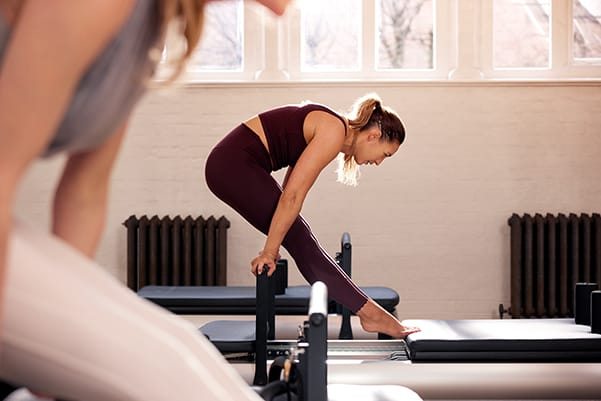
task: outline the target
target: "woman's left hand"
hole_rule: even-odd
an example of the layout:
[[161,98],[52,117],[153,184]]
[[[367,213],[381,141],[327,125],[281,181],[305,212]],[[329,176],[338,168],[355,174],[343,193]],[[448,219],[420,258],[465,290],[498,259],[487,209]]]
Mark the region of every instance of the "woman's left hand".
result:
[[276,269],[276,263],[280,256],[279,252],[274,255],[273,253],[265,251],[261,251],[260,254],[251,261],[251,272],[255,275],[262,273],[263,266],[268,265],[268,276],[272,276]]

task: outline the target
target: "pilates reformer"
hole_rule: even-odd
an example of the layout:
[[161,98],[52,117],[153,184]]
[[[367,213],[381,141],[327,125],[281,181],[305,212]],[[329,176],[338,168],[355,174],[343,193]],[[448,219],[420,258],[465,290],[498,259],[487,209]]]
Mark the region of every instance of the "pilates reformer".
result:
[[[150,285],[142,288],[138,291],[138,295],[155,303],[177,314],[214,315],[252,315],[256,313],[256,299],[254,286],[168,286]],[[274,305],[275,315],[307,315],[311,287],[307,285],[288,286],[287,261],[283,259],[278,262],[274,277],[275,301]],[[399,294],[393,288],[376,286],[361,287],[367,295],[389,312],[395,315],[397,306],[400,300]],[[353,335],[350,320],[351,312],[334,301],[329,299],[328,308],[329,312],[339,314],[342,318],[338,339],[352,339]],[[349,232],[344,232],[341,238],[341,249],[335,256],[336,261],[346,274],[351,277],[351,266],[352,246]]]
[[[423,331],[409,335],[406,340],[328,340],[326,349],[329,384],[346,383],[406,386],[427,399],[582,399],[599,399],[601,392],[601,326],[597,326],[592,333],[593,317],[597,319],[595,324],[600,325],[599,309],[590,309],[591,325],[576,323],[575,319],[516,319],[508,320],[492,319],[470,320],[408,320],[403,323],[420,327]],[[289,355],[296,342],[268,340],[263,349],[265,355],[262,360],[257,359],[254,365],[241,363],[233,365],[244,377],[248,377],[248,370],[257,372],[265,370],[263,360],[275,360]]]
[[[576,323],[574,319],[532,319],[482,320],[409,320],[402,323],[421,327],[422,331],[411,335],[405,340],[327,340],[328,378],[330,384],[347,383],[406,386],[428,399],[601,399],[601,334],[592,333],[589,326]],[[248,363],[249,359],[231,359],[233,365],[248,382],[252,383],[257,372],[264,372],[263,364],[287,355],[296,342],[292,340],[274,340],[273,332],[264,336],[267,340],[260,355],[254,353],[254,363]],[[261,346],[258,336],[252,347]]]

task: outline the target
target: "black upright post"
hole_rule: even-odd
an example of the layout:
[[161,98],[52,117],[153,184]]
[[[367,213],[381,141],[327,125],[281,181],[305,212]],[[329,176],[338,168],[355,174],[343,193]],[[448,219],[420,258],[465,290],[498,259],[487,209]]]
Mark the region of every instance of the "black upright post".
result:
[[304,330],[305,338],[304,351],[299,357],[303,380],[303,399],[313,401],[328,401],[327,388],[327,309],[327,287],[321,282],[315,282],[312,288],[310,312],[308,320],[304,324]]
[[574,294],[574,318],[576,324],[585,325],[591,325],[591,293],[594,291],[599,289],[597,283],[576,283]]
[[[344,232],[341,239],[341,249],[337,259],[340,266],[350,279],[351,276],[351,268],[352,248],[350,236],[349,232]],[[351,316],[350,310],[342,305],[338,305],[339,312],[342,317],[342,321],[338,339],[353,339],[353,334],[350,320]]]
[[267,275],[267,266],[264,266],[261,274],[257,274],[256,287],[256,315],[255,350],[255,373],[253,381],[253,385],[263,385],[267,384],[267,342],[271,331],[274,331],[273,323],[270,323],[271,318],[269,313],[273,311],[273,286],[268,282],[270,281]]

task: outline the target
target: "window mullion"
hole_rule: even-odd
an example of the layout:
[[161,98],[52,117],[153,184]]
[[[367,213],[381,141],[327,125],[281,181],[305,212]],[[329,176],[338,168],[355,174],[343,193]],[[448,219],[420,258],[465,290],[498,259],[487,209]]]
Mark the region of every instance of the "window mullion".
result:
[[376,53],[376,47],[379,45],[376,42],[378,25],[375,19],[375,2],[379,0],[370,0],[368,1],[363,1],[362,12],[362,18],[361,35],[362,39],[361,44],[361,69],[362,73],[370,76],[375,73]]
[[480,12],[480,31],[481,35],[480,46],[480,62],[484,76],[488,78],[494,71],[494,29],[493,6],[493,0],[483,0]]
[[262,11],[258,10],[256,6],[249,2],[245,1],[244,10],[244,25],[243,44],[244,42],[243,71],[250,77],[255,77],[264,66],[265,53],[264,32],[264,20]]
[[285,26],[287,30],[287,34],[282,43],[284,49],[281,50],[285,52],[285,61],[284,66],[286,70],[292,78],[298,78],[300,74],[302,44],[301,43],[301,16],[300,9],[297,5],[296,7],[290,7],[285,16],[286,22]]
[[572,1],[560,0],[552,0],[551,17],[552,24],[551,25],[551,69],[556,73],[562,73],[570,66],[570,38],[572,24],[571,11],[571,5]]
[[[466,79],[481,79],[483,75],[480,66],[480,59],[479,50],[481,18],[487,16],[481,15],[482,7],[481,1],[469,0],[458,0],[457,9],[456,30],[457,40],[456,63],[456,68],[449,73],[449,78],[461,80]],[[492,23],[487,27],[492,31]]]
[[456,26],[456,3],[443,0],[435,1],[434,39],[433,54],[433,66],[435,74],[440,78],[447,79],[451,70],[457,67],[455,56],[457,51]]
[[255,80],[274,81],[280,81],[289,79],[288,73],[282,69],[282,58],[281,54],[284,50],[281,44],[283,42],[281,20],[275,16],[267,15],[267,10],[261,10],[262,18],[262,22],[261,26],[263,27],[262,34],[262,59],[263,63],[262,68],[257,71],[255,75]]

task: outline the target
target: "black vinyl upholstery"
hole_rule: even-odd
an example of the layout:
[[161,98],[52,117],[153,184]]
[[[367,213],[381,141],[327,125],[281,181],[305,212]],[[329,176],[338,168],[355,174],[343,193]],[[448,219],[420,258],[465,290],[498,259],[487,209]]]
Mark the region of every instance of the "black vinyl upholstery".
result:
[[[177,314],[201,314],[205,315],[212,314],[255,315],[256,302],[254,286],[153,286],[144,286],[138,291],[138,295]],[[275,312],[279,315],[307,315],[311,288],[308,284],[298,286],[288,286],[282,294],[275,294]],[[367,295],[389,312],[393,313],[400,300],[399,294],[395,290],[385,287],[362,287]]]
[[203,325],[200,330],[215,346],[221,353],[254,353],[256,346],[256,328],[255,321],[238,321],[216,320]]
[[575,324],[573,318],[561,319],[518,319],[504,320],[500,319],[448,320],[405,320],[404,324],[420,327],[420,332],[409,335],[406,341],[410,359],[414,362],[457,362],[461,361],[472,362],[593,362],[601,362],[601,335],[592,333],[589,326]]

